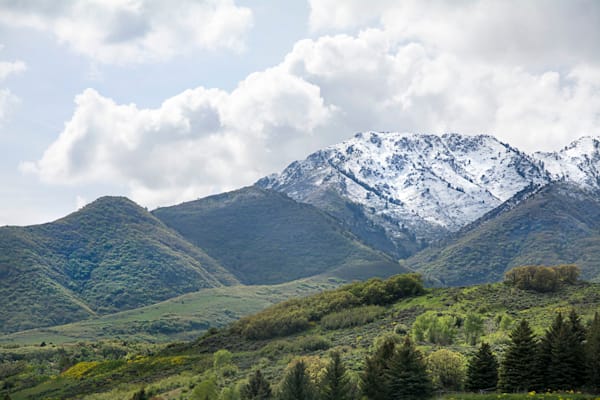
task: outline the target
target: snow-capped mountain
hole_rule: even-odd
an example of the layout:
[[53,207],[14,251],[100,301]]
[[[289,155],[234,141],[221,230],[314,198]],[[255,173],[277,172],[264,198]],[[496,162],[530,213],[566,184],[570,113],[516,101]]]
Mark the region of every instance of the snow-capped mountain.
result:
[[430,242],[473,221],[530,185],[544,185],[550,181],[550,176],[538,160],[490,136],[485,135],[471,136],[448,134],[442,136],[406,133],[384,133],[369,132],[357,134],[349,140],[313,153],[305,160],[292,163],[282,173],[265,177],[256,183],[260,186],[284,192],[296,200],[313,204],[332,214],[332,194],[359,209],[372,225],[381,226],[392,240],[401,241],[411,237],[419,241]]
[[543,163],[543,167],[547,170],[553,180],[562,180],[576,184],[585,189],[600,189],[600,140],[587,136],[579,139],[557,152],[537,152],[534,156]]

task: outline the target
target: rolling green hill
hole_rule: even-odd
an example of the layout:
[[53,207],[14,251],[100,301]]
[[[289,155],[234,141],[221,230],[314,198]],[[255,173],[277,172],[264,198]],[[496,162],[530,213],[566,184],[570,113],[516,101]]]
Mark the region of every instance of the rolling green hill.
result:
[[515,266],[536,265],[575,264],[581,268],[583,278],[594,281],[600,280],[600,201],[597,194],[584,191],[576,187],[560,183],[555,183],[542,188],[515,205],[510,203],[477,221],[457,234],[453,239],[429,248],[402,262],[406,266],[423,273],[425,277],[438,284],[454,286],[499,281],[507,270]]
[[145,210],[128,199],[116,197],[105,197],[64,218],[48,224],[26,227],[0,227],[0,297],[3,301],[0,311],[0,331],[6,333],[30,328],[54,325],[80,320],[87,317],[143,306],[196,290],[238,283],[236,279],[214,260],[171,230]]
[[[100,400],[117,398],[130,399],[134,393],[144,387],[148,394],[164,400],[201,398],[194,392],[201,382],[214,380],[218,391],[244,382],[250,373],[259,367],[274,386],[279,382],[290,362],[300,356],[316,375],[328,360],[329,352],[337,349],[350,372],[351,379],[356,380],[363,369],[365,357],[373,352],[374,345],[384,337],[398,338],[407,333],[411,334],[426,356],[439,349],[447,349],[467,357],[476,349],[472,343],[488,342],[497,356],[501,356],[509,341],[509,333],[520,319],[527,318],[537,335],[541,335],[559,310],[566,313],[573,309],[577,311],[585,324],[600,307],[600,285],[582,282],[572,285],[562,285],[556,292],[540,293],[523,290],[501,283],[458,288],[439,288],[423,290],[413,278],[400,276],[384,281],[374,280],[364,283],[356,283],[302,299],[295,299],[275,306],[223,329],[212,332],[192,342],[171,344],[161,349],[154,348],[124,347],[117,343],[97,344],[82,349],[80,345],[74,347],[0,348],[5,386],[14,400],[51,398]],[[255,338],[244,328],[253,323],[277,324],[291,313],[304,313],[312,322],[289,333],[281,332],[270,338]],[[443,345],[440,338],[420,334],[426,319],[437,320],[427,329],[437,329],[446,326]],[[469,319],[479,321],[475,334],[467,328]],[[562,399],[588,399],[594,397],[559,394]],[[231,354],[217,362],[216,351],[228,350]],[[61,357],[72,360],[62,371],[57,360]],[[44,369],[44,375],[32,377],[35,369]],[[351,304],[342,305],[340,299],[353,299]],[[544,398],[525,394],[523,398]],[[451,398],[464,398],[452,393]],[[23,360],[15,365],[14,359]],[[387,295],[380,299],[377,294]]]
[[363,279],[374,276],[388,276],[405,271],[387,255],[372,249],[357,240],[355,236],[342,228],[338,221],[310,205],[299,203],[280,193],[255,187],[248,187],[239,190],[152,211],[154,215],[217,260],[245,284],[274,284],[326,273],[346,279]]
[[319,280],[310,278],[276,285],[268,285],[248,286],[240,285],[211,288],[189,293],[147,306],[111,314],[92,317],[85,320],[66,324],[22,331],[0,336],[0,345],[22,344],[35,345],[43,342],[57,344],[70,344],[82,341],[123,340],[136,342],[165,343],[177,340],[192,340],[203,334],[210,328],[223,327],[245,316],[258,312],[267,307],[290,298],[309,295],[340,285],[333,279]]

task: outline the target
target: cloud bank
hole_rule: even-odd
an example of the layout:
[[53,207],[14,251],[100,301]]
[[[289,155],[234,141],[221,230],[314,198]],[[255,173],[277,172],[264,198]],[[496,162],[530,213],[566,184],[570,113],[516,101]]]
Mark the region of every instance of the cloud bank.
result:
[[52,33],[59,42],[97,62],[112,64],[129,64],[162,61],[195,49],[208,49],[227,48],[238,52],[244,48],[244,36],[252,25],[252,13],[250,9],[238,6],[231,0],[208,0],[204,1],[184,0],[173,1],[81,0],[57,0],[49,2],[29,1],[0,1],[0,21],[5,25],[31,28]]
[[[134,200],[151,207],[190,199],[242,186],[277,170],[319,148],[346,139],[355,132],[366,130],[390,130],[441,133],[490,133],[526,151],[557,149],[581,135],[597,135],[600,124],[600,52],[593,38],[600,37],[598,2],[535,1],[527,3],[478,1],[458,3],[436,2],[411,2],[375,1],[368,4],[358,0],[349,2],[311,1],[311,27],[315,32],[328,31],[321,37],[299,41],[277,66],[249,75],[232,91],[199,87],[165,100],[157,109],[140,109],[134,105],[119,104],[89,88],[76,98],[74,114],[56,140],[38,161],[23,163],[21,169],[38,175],[46,182],[76,184],[95,182],[115,182],[127,185]],[[347,29],[349,33],[334,32]]]

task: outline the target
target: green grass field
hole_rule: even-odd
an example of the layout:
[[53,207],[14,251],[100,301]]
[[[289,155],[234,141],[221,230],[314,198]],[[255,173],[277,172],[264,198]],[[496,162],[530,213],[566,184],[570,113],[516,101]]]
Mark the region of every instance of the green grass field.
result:
[[259,311],[273,304],[289,298],[305,296],[338,286],[339,282],[331,279],[304,279],[288,283],[277,285],[237,286],[207,289],[187,294],[153,305],[118,313],[54,327],[29,330],[0,337],[0,344],[34,345],[42,342],[60,344],[83,341],[118,340],[154,342],[164,342],[194,339],[210,328],[224,326],[242,317]]

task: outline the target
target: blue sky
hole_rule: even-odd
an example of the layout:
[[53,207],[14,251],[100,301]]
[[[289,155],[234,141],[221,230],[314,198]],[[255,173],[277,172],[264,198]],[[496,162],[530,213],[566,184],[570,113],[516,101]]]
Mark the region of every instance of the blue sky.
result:
[[480,133],[489,133],[528,152],[557,150],[582,135],[598,135],[600,111],[600,3],[593,1],[390,1],[217,1],[21,1],[0,1],[0,180],[0,224],[31,224],[53,220],[104,194],[124,195],[151,209],[248,185],[323,146],[339,142],[362,130]]

